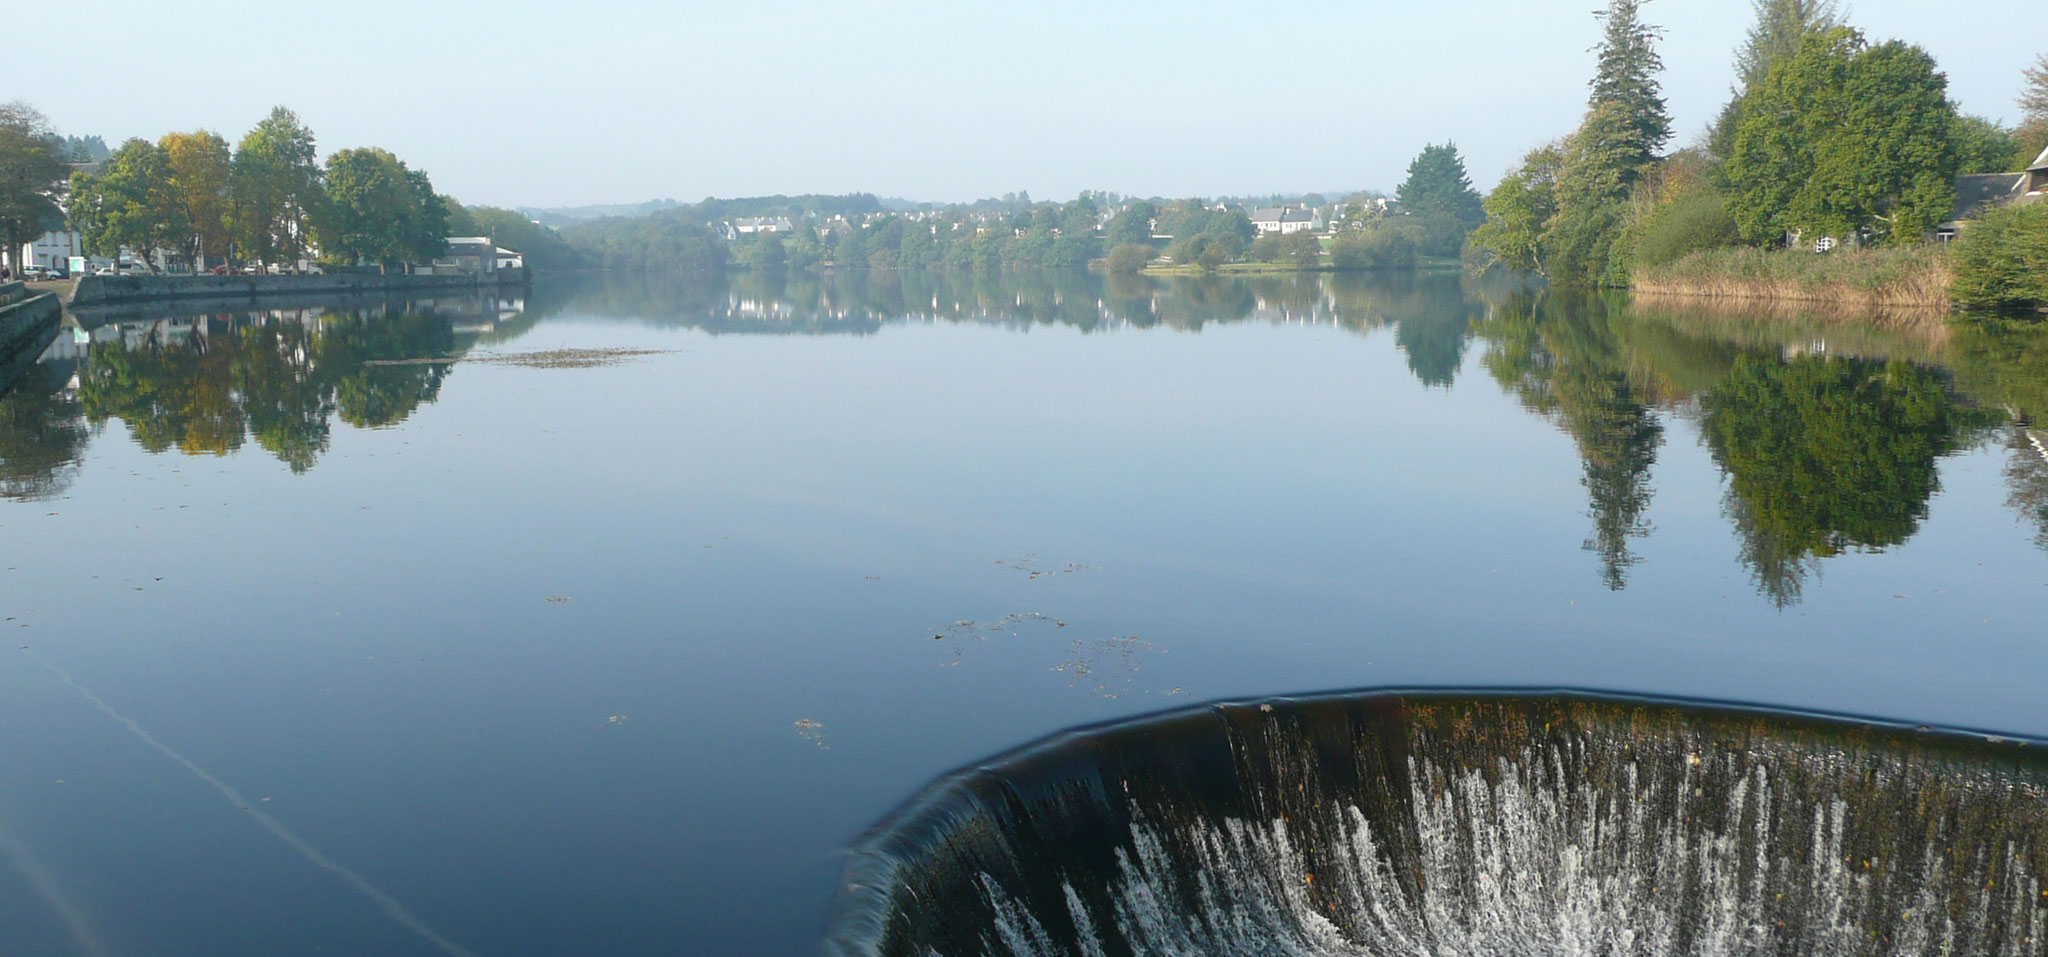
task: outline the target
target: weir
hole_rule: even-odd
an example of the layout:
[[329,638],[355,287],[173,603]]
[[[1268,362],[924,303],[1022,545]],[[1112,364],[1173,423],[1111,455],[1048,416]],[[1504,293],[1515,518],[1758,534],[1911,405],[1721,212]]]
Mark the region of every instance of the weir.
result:
[[2048,953],[2048,750],[2039,743],[1857,720],[1571,693],[1385,692],[1224,704],[1062,735],[944,778],[866,837],[852,852],[828,946],[839,955],[1231,954],[1573,957],[1581,955],[2028,955]]

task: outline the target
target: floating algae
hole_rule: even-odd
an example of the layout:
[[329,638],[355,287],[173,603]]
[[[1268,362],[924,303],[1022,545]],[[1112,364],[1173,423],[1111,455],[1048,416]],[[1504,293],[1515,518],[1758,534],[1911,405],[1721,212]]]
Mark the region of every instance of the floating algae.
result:
[[1233,954],[1572,957],[1580,955],[2035,955],[2048,953],[2048,751],[2039,744],[1841,719],[1557,692],[1524,695],[1392,692],[1216,705],[1066,734],[944,778],[854,849],[829,943],[839,955]]

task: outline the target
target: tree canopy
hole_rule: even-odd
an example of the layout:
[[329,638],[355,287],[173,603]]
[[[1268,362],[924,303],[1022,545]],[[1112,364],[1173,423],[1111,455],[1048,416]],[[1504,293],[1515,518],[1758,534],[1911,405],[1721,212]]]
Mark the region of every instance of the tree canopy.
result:
[[0,262],[11,262],[20,247],[63,222],[63,215],[54,198],[62,189],[69,172],[61,143],[42,114],[22,102],[0,103]]
[[1404,212],[1413,217],[1421,228],[1425,253],[1438,256],[1456,256],[1468,234],[1486,219],[1481,197],[1473,187],[1462,159],[1454,143],[1427,145],[1408,167],[1407,176],[1397,190],[1397,196]]
[[1864,234],[1894,244],[1916,243],[1948,214],[1955,201],[1953,182],[1959,163],[1954,136],[1960,120],[1946,94],[1946,80],[1925,50],[1895,41],[1872,47],[1854,29],[1842,28],[1808,36],[1795,56],[1774,66],[1760,85],[1745,96],[1732,156],[1726,166],[1731,208],[1748,242],[1773,243],[1785,235],[1850,237]]

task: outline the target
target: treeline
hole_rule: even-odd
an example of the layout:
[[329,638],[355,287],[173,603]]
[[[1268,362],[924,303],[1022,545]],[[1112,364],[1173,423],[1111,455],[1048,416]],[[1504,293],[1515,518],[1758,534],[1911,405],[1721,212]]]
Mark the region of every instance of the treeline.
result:
[[1874,42],[1847,24],[1835,0],[1752,0],[1756,18],[1736,56],[1739,87],[1700,144],[1665,155],[1673,131],[1660,86],[1659,29],[1641,20],[1641,0],[1609,0],[1586,115],[1574,133],[1530,152],[1484,200],[1485,223],[1471,238],[1483,261],[1536,272],[1567,286],[1629,286],[1642,270],[1662,268],[1708,250],[1735,246],[1816,251],[1865,246],[1923,247],[1956,206],[1958,175],[2021,170],[2048,142],[2048,56],[2026,74],[2025,121],[2017,129],[1962,113],[1947,94],[1947,80],[1925,49],[1900,41]]
[[232,146],[219,134],[206,130],[168,133],[155,142],[135,137],[122,143],[92,170],[72,173],[63,191],[69,222],[90,254],[113,259],[128,251],[145,258],[157,253],[198,270],[216,264],[245,263],[274,264],[315,258],[332,265],[383,265],[430,261],[445,249],[451,203],[436,193],[426,173],[409,167],[389,151],[373,147],[339,150],[320,163],[314,134],[290,110],[279,106]]

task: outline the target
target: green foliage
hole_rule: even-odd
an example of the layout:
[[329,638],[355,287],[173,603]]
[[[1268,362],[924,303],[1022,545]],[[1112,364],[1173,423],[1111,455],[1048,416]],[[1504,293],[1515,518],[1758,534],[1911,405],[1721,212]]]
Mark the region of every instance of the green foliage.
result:
[[1740,241],[1739,229],[1722,193],[1710,186],[1702,185],[1679,192],[1670,200],[1656,207],[1638,226],[1633,253],[1633,267],[1668,265],[1694,252],[1734,245]]
[[729,260],[726,246],[695,220],[689,207],[643,217],[602,219],[573,226],[563,234],[578,260],[590,267],[618,271],[675,272],[715,272],[724,268]]
[[1149,244],[1127,243],[1113,248],[1108,255],[1107,268],[1112,275],[1134,275],[1142,271],[1154,256],[1154,249]]
[[1985,117],[1969,115],[1958,117],[1952,137],[1956,148],[1959,174],[2001,173],[2023,168],[2026,161],[2033,158],[2030,154],[2014,166],[2015,159],[2023,148],[2015,131]]
[[781,270],[788,265],[788,255],[785,245],[779,237],[773,234],[762,234],[742,251],[741,259],[752,269],[767,271]]
[[1729,475],[1728,510],[1743,538],[1743,556],[1762,591],[1782,606],[1797,600],[1811,560],[1855,548],[1881,549],[1901,544],[1915,532],[1938,485],[1936,459],[1957,449],[1966,418],[1934,372],[1899,360],[1885,363],[1836,357],[1803,357],[1785,362],[1743,355],[1730,374],[1703,398],[1703,432],[1717,461]]
[[379,148],[341,150],[329,156],[324,179],[326,197],[315,225],[320,247],[330,261],[351,266],[360,263],[381,264],[404,260],[409,230],[406,220],[419,214],[417,197],[408,178],[408,170],[393,154]]
[[1970,308],[2009,311],[2048,309],[2048,202],[1995,208],[1970,225],[1954,244],[1955,279],[1950,293],[1957,303]]
[[1323,252],[1322,240],[1313,232],[1306,229],[1280,237],[1280,252],[1281,260],[1301,268],[1313,268],[1320,265]]
[[1148,243],[1152,235],[1151,220],[1159,214],[1157,208],[1149,202],[1138,202],[1114,215],[1105,226],[1103,233],[1103,241],[1113,246]]
[[1554,143],[1530,152],[1518,168],[1510,172],[1483,202],[1486,220],[1470,237],[1473,246],[1490,254],[1496,262],[1510,269],[1543,273],[1542,237],[1546,225],[1557,212],[1557,179],[1563,164],[1563,150]]
[[1421,226],[1423,252],[1435,256],[1455,256],[1461,250],[1470,231],[1480,225],[1486,218],[1481,197],[1473,187],[1454,143],[1427,146],[1410,164],[1406,178],[1396,191],[1402,209]]
[[168,154],[162,147],[138,138],[124,142],[97,174],[75,173],[71,188],[71,220],[88,251],[114,259],[124,247],[143,254],[158,248],[174,249],[184,247],[192,235],[192,227],[174,187]]
[[0,104],[0,256],[10,260],[23,245],[62,223],[65,216],[53,198],[63,187],[69,173],[61,142],[51,130],[47,118],[22,102]]
[[1640,21],[1641,0],[1612,0],[1599,15],[1606,25],[1588,110],[1578,130],[1560,146],[1547,147],[1526,157],[1523,166],[1505,179],[1483,203],[1489,221],[1472,234],[1472,243],[1509,268],[1534,270],[1562,285],[1585,286],[1626,283],[1626,245],[1618,243],[1629,220],[1627,202],[1672,133],[1657,77],[1663,65],[1653,46],[1660,30]]
[[1954,139],[1958,118],[1946,95],[1946,81],[1925,51],[1897,42],[1869,47],[1858,32],[1845,28],[1808,36],[1795,56],[1773,67],[1763,81],[1744,98],[1743,116],[1726,170],[1731,187],[1729,201],[1746,241],[1774,244],[1788,232],[1811,237],[1868,235],[1892,244],[1915,244],[1951,210],[1955,197],[1952,182],[1959,164]]
[[1715,156],[1725,160],[1733,155],[1734,140],[1743,115],[1743,97],[1760,84],[1773,67],[1795,55],[1806,37],[1846,25],[1837,0],[1751,0],[1755,19],[1736,55],[1735,64],[1738,81],[1735,95],[1717,116],[1708,133],[1708,150]]
[[1611,0],[1600,15],[1604,23],[1604,35],[1598,50],[1598,67],[1590,84],[1589,119],[1605,114],[1591,137],[1590,152],[1626,175],[1649,164],[1671,136],[1671,122],[1657,78],[1664,65],[1654,46],[1662,31],[1639,20],[1643,0]]
[[1341,271],[1414,269],[1419,263],[1420,230],[1411,223],[1383,221],[1362,229],[1345,231],[1330,243],[1331,267]]
[[230,183],[231,226],[238,251],[243,258],[265,262],[292,261],[303,257],[324,197],[314,135],[291,111],[279,105],[241,140],[236,149]]

